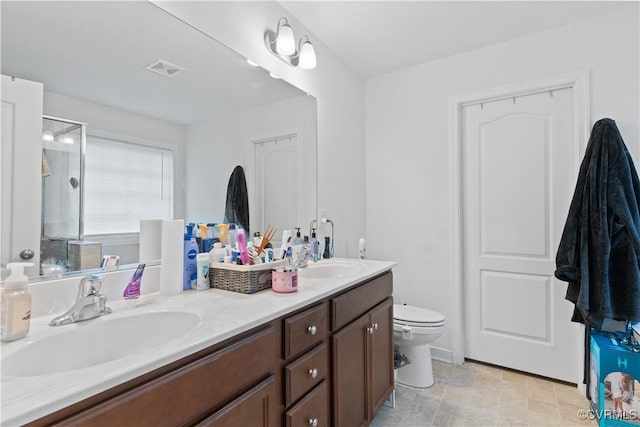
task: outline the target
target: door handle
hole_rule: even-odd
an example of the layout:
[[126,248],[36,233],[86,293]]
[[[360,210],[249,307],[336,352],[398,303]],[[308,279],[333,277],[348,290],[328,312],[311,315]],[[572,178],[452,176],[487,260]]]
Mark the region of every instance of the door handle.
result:
[[24,260],[29,260],[33,258],[35,254],[33,250],[31,249],[23,249],[19,254],[20,258]]

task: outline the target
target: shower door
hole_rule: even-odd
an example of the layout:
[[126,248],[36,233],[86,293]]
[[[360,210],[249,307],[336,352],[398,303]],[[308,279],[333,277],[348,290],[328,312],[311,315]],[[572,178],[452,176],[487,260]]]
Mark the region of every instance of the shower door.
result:
[[83,161],[86,125],[82,123],[45,116],[43,122],[42,209],[41,234],[41,263],[44,271],[57,266],[66,270],[72,270],[69,260],[68,251],[68,241],[83,239],[82,215],[83,199]]

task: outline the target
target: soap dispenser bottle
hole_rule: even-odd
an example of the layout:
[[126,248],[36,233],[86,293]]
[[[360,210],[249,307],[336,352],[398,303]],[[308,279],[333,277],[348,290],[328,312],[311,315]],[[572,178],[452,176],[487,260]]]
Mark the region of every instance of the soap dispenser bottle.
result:
[[310,251],[314,260],[316,260],[316,261],[320,259],[319,247],[319,243],[316,236],[316,229],[312,228],[311,238],[310,243]]
[[291,243],[292,251],[292,260],[295,264],[297,262],[298,258],[304,247],[304,241],[301,236],[300,228],[298,227],[294,229],[296,229],[296,236],[292,239]]
[[14,263],[8,263],[6,267],[12,271],[5,281],[4,286],[0,295],[1,316],[0,327],[0,339],[3,341],[13,341],[22,338],[28,334],[30,328],[31,308],[31,296],[28,290],[28,277],[23,273],[24,267],[33,266],[33,263],[27,263],[18,262]]

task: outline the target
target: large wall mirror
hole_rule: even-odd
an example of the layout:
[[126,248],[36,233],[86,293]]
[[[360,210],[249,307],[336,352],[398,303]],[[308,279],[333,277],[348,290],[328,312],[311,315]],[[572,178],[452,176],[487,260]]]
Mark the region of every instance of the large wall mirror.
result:
[[[270,224],[281,230],[301,226],[305,231],[316,212],[316,100],[283,80],[272,78],[266,70],[250,65],[243,57],[149,2],[0,2],[1,21],[2,125],[6,130],[24,110],[18,109],[5,86],[24,80],[41,84],[41,117],[37,118],[37,137],[24,139],[2,132],[2,247],[0,254],[4,279],[6,262],[19,261],[25,249],[34,251],[32,260],[56,273],[94,268],[96,260],[105,255],[119,255],[121,264],[137,263],[139,219],[183,218],[188,222],[224,222],[227,185],[233,169],[240,164],[246,173],[250,211],[250,232],[260,231]],[[38,210],[38,218],[27,220],[29,211]],[[33,277],[44,271],[36,266],[29,272]],[[24,173],[35,170],[32,165],[37,165],[37,172],[25,180]]]

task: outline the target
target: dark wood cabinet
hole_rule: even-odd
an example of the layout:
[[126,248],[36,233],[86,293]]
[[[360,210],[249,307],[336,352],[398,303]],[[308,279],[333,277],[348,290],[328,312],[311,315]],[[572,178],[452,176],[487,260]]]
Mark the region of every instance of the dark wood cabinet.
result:
[[390,298],[375,308],[370,313],[370,321],[373,326],[373,332],[369,334],[370,342],[370,362],[371,372],[369,392],[369,406],[371,410],[369,414],[369,420],[371,421],[381,408],[384,403],[388,398],[394,387],[393,354],[393,300]]
[[367,395],[366,391],[368,380],[367,334],[366,330],[369,324],[369,315],[365,314],[332,336],[333,385],[333,405],[334,425],[339,426],[350,426],[355,427],[367,425],[368,421]]
[[[346,313],[332,313],[337,325],[347,325],[333,334],[331,342],[332,346],[333,417],[334,425],[338,427],[365,426],[371,422],[393,390],[394,379],[393,374],[393,310],[391,273],[376,279],[334,299],[334,307],[338,310],[343,309]],[[353,320],[351,319],[368,306],[368,311]],[[357,299],[350,304],[352,297]],[[363,299],[368,304],[362,304]]]
[[51,425],[78,426],[166,426],[189,425],[224,427],[231,426],[260,426],[265,427],[322,426],[353,427],[368,425],[393,390],[392,273],[387,272],[322,299],[255,328],[81,401],[28,424],[32,426]]
[[[268,375],[273,375],[278,346],[277,341],[278,334],[274,325],[269,326],[185,364],[155,377],[137,386],[129,386],[127,391],[113,390],[102,396],[98,395],[95,399],[100,399],[100,403],[94,403],[89,399],[53,415],[55,421],[49,417],[36,421],[33,425],[44,425],[55,424],[67,426],[162,426],[193,425],[208,417],[217,408],[239,395],[243,396],[243,403],[248,399],[244,391],[250,388]],[[254,398],[256,404],[271,404],[269,412],[275,415],[279,405],[274,397],[264,400],[262,394]],[[72,416],[64,417],[64,412],[73,412]],[[230,425],[225,420],[219,425]]]

